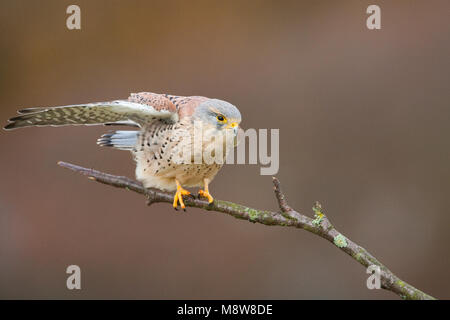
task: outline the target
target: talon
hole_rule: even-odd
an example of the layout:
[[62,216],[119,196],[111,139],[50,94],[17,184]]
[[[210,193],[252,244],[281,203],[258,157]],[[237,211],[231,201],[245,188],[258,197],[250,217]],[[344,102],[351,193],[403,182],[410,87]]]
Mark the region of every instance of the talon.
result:
[[183,199],[183,196],[188,196],[192,194],[188,191],[182,188],[178,180],[175,180],[177,185],[177,190],[174,196],[173,206],[175,210],[179,210],[177,208],[179,202],[181,209],[182,207],[183,211],[186,211],[185,206]]
[[211,203],[215,200],[214,199],[207,190],[199,190],[198,194],[199,198],[202,197],[207,198],[209,203]]

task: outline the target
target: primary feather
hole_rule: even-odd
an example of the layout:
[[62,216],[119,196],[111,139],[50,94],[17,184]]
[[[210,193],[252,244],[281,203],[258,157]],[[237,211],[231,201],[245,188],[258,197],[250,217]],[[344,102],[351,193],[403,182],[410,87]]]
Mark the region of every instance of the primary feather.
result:
[[20,115],[10,119],[8,124],[3,128],[8,130],[25,127],[34,126],[53,126],[76,125],[122,124],[135,125],[142,126],[156,119],[165,120],[171,122],[177,121],[178,117],[177,113],[167,109],[153,107],[153,106],[125,100],[117,100],[115,101],[63,106],[47,108],[35,108],[23,109],[19,111]]

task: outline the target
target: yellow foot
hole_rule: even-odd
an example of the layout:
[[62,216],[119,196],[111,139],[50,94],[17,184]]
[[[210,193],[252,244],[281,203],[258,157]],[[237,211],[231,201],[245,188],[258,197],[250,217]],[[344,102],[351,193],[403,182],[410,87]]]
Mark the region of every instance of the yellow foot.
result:
[[199,194],[200,198],[201,197],[207,198],[209,203],[212,203],[214,200],[214,198],[210,195],[209,191],[205,190],[199,190],[198,194]]
[[191,195],[190,192],[184,189],[177,183],[177,190],[174,197],[173,206],[176,211],[177,209],[178,203],[180,204],[181,208],[185,211],[186,211],[184,202],[183,201],[183,196],[187,196]]

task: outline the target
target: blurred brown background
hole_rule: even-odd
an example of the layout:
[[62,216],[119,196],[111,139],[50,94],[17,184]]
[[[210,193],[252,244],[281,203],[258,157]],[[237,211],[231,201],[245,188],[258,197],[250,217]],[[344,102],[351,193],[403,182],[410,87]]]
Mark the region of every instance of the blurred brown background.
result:
[[[338,229],[371,252],[401,278],[437,298],[450,298],[450,233],[449,106],[450,54],[449,1],[218,1],[10,1],[0,2],[0,118],[3,126],[18,108],[82,103],[127,97],[129,92],[147,91],[185,95],[203,95],[227,100],[241,108],[244,128],[280,128],[280,179],[292,206],[311,215],[313,200],[319,200]],[[95,141],[108,127],[69,127],[65,128],[34,128],[0,133],[0,298],[273,298],[277,299],[330,298],[397,299],[393,293],[365,288],[368,275],[360,265],[322,239],[301,230],[252,224],[220,214],[190,208],[186,214],[178,214],[166,203],[147,208],[141,196],[92,182],[55,165],[60,160],[133,177],[134,166],[130,153],[97,147]],[[259,208],[277,209],[269,176],[259,176],[259,165],[227,165],[212,184],[213,196]],[[66,266],[77,263],[82,269],[82,290],[77,292],[66,290]],[[82,30],[70,32],[66,27],[66,7],[72,3],[81,6]],[[382,29],[374,32],[366,29],[367,5],[381,5]]]

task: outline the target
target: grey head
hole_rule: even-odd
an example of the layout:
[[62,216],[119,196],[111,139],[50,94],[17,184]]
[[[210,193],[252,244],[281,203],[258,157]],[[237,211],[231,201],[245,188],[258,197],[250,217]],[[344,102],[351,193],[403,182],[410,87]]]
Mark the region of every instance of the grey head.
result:
[[216,99],[208,99],[197,106],[194,113],[192,117],[194,121],[199,120],[203,122],[204,124],[215,125],[219,130],[222,129],[236,128],[237,129],[241,121],[241,115],[238,109],[232,104],[222,100]]

